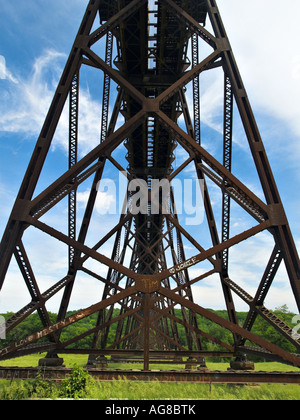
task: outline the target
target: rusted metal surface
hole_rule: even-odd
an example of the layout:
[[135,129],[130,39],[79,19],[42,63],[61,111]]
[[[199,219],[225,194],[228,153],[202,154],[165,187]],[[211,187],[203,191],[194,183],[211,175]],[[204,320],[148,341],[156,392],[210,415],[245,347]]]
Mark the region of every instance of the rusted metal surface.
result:
[[[260,384],[264,383],[271,384],[291,384],[300,385],[300,374],[296,372],[274,372],[252,371],[189,371],[185,370],[171,371],[162,371],[156,370],[145,372],[137,369],[133,370],[124,370],[120,369],[116,370],[108,369],[89,369],[88,372],[94,378],[101,381],[105,381],[120,380],[124,379],[132,381],[145,382],[157,381],[164,382],[180,382],[211,383],[248,384]],[[19,379],[34,379],[39,374],[41,378],[56,381],[60,381],[68,377],[73,369],[61,368],[40,368],[0,367],[0,379],[12,380]]]
[[[182,380],[224,382],[262,382],[299,381],[297,374],[280,373],[200,372],[148,372],[156,350],[156,361],[170,363],[177,357],[195,357],[202,360],[207,356],[233,357],[252,354],[300,367],[300,357],[252,333],[255,320],[259,315],[299,350],[299,342],[292,329],[265,307],[264,303],[281,263],[285,263],[292,292],[300,311],[300,262],[289,226],[257,125],[215,0],[182,1],[164,0],[157,2],[142,0],[90,0],[27,170],[0,246],[0,284],[2,288],[12,256],[16,259],[31,299],[7,321],[7,331],[11,331],[34,312],[38,312],[41,323],[40,329],[0,350],[0,360],[47,350],[49,355],[86,352],[79,348],[74,350],[70,346],[91,335],[93,344],[86,351],[92,364],[95,356],[114,355],[143,360],[145,372],[136,374],[142,381],[156,376],[160,380]],[[120,217],[118,223],[91,246],[87,241],[96,202],[98,186],[102,181],[108,163],[127,176],[127,181],[141,179],[148,187],[147,213],[132,214],[130,210],[132,196],[127,194],[124,200],[126,210]],[[194,174],[203,184],[203,200],[210,246],[204,247],[183,224],[177,214],[174,194],[170,191],[170,212],[164,215],[160,201],[157,212],[151,212],[152,180],[173,180],[190,164],[194,165]],[[223,136],[222,160],[217,160],[201,143],[201,75],[217,68],[224,73]],[[83,157],[78,157],[78,135],[80,99],[80,73],[82,66],[92,67],[103,76],[102,112],[99,121],[100,133],[99,144]],[[36,228],[67,246],[66,276],[58,279],[49,290],[42,292],[22,240],[25,231]],[[230,249],[262,232],[269,234],[274,246],[262,278],[257,279],[258,289],[253,297],[230,276]],[[54,135],[67,99],[69,99],[69,144],[68,169],[38,195],[34,193]],[[254,162],[264,195],[260,197],[231,172],[233,160],[232,148],[234,104],[237,108],[251,151],[249,158]],[[72,315],[67,314],[77,276],[81,272],[104,284],[102,295],[95,304]],[[195,303],[193,286],[218,274],[227,312],[226,319]],[[67,230],[59,231],[40,218],[64,199],[68,198]],[[245,231],[232,235],[230,229],[232,200],[253,219],[253,224]],[[89,329],[66,341],[62,340],[64,328],[94,314],[98,316]],[[233,344],[224,343],[208,331],[202,331],[199,326],[199,316],[231,332]],[[77,218],[76,196],[78,187],[89,179],[91,187],[83,218]],[[221,190],[221,230],[216,219],[214,203],[209,194],[208,180]],[[52,324],[45,304],[61,290],[63,294],[56,322]],[[233,298],[235,294],[250,306],[244,326],[239,326]],[[187,160],[174,170],[174,150],[179,146],[187,153]],[[220,346],[217,352],[203,352],[203,339]],[[91,261],[107,268],[107,275],[102,275],[85,264]],[[110,371],[90,371],[103,379],[117,377],[119,373]],[[203,42],[211,48],[208,55],[200,60],[199,50]],[[105,55],[96,52],[96,43],[105,41]],[[119,159],[113,154],[121,144],[127,151]],[[113,344],[108,344],[110,327],[116,325]],[[195,249],[192,257],[186,258],[186,243]],[[187,98],[186,87],[192,85],[192,106]],[[202,273],[195,277],[191,268],[199,268]],[[110,257],[103,247],[112,243]],[[111,91],[115,85],[118,91],[113,101]],[[207,30],[204,25],[209,19],[213,31]],[[101,26],[93,30],[99,14]],[[183,337],[179,333],[179,326],[185,327]],[[184,128],[178,121],[181,114],[184,121]],[[21,372],[30,376],[35,369]],[[247,339],[257,347],[246,346]],[[206,263],[210,268],[202,269],[201,263]],[[58,374],[64,375],[68,370],[60,370]],[[133,377],[134,373],[127,371],[126,376]],[[116,124],[122,116],[124,124]]]

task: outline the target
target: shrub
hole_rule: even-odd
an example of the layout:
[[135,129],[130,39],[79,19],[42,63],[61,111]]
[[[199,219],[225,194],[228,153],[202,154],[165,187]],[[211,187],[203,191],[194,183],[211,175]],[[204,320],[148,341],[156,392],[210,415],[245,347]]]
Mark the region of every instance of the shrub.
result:
[[55,398],[55,394],[56,388],[54,383],[52,382],[43,380],[42,377],[41,373],[39,372],[34,380],[30,381],[27,384],[25,381],[25,385],[27,389],[28,396],[30,396],[30,398]]
[[62,383],[59,390],[59,396],[65,398],[74,398],[76,399],[84,397],[86,393],[88,387],[93,381],[89,374],[80,367],[76,365],[72,370],[68,378],[64,379]]

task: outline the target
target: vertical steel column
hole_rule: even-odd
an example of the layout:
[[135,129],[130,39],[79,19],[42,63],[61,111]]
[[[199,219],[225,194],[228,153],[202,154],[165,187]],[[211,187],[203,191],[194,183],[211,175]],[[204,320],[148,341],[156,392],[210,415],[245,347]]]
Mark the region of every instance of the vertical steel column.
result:
[[[111,80],[110,76],[106,73],[104,73],[103,89],[102,110],[101,130],[101,134],[100,138],[101,144],[107,138],[108,123],[109,106],[110,88]],[[112,66],[113,42],[113,37],[112,32],[108,32],[106,38],[105,62],[108,66]]]
[[272,171],[261,137],[248,97],[233,54],[231,49],[224,25],[215,0],[207,0],[206,2],[211,22],[215,33],[218,38],[227,45],[223,52],[224,65],[231,81],[235,99],[245,131],[252,154],[264,193],[269,210],[269,214],[274,218],[274,225],[273,230],[274,238],[282,250],[285,263],[291,286],[300,312],[300,262],[296,247],[287,219]]
[[[224,130],[223,134],[224,138],[223,155],[223,165],[227,170],[231,171],[232,155],[232,136],[233,114],[233,96],[230,78],[225,74],[224,77]],[[230,197],[228,193],[223,189],[222,217],[222,242],[229,240],[230,228]],[[225,276],[227,276],[228,270],[228,260],[229,250],[225,249],[222,254],[223,266],[223,271]],[[224,180],[224,188],[228,187],[227,186],[227,182],[228,181]]]
[[[77,163],[78,145],[78,128],[79,106],[79,71],[77,71],[74,76],[71,87],[70,91],[69,100],[69,170]],[[68,229],[69,238],[76,239],[76,200],[77,192],[74,188],[70,193],[68,199],[68,210],[69,212]],[[75,251],[73,247],[69,246],[69,270],[70,270],[74,260]],[[76,182],[74,178],[73,183]]]
[[24,222],[14,219],[14,215],[21,212],[25,214],[28,210],[24,205],[24,200],[31,201],[41,172],[63,109],[69,93],[70,88],[74,75],[80,64],[81,56],[81,48],[91,30],[94,21],[99,8],[99,0],[91,0],[88,5],[63,73],[51,104],[39,137],[34,150],[25,175],[17,197],[13,209],[0,245],[0,290],[1,288],[14,250],[15,244],[19,242],[22,236],[24,229]]
[[149,353],[150,347],[150,302],[151,296],[150,298],[150,293],[146,293],[144,296],[144,330],[143,328],[144,336],[144,371],[148,371],[149,370],[150,352]]
[[[200,78],[198,74],[193,80],[193,94],[194,116],[194,136],[195,140],[199,145],[201,142],[201,136],[200,113]],[[199,46],[198,35],[195,33],[193,33],[192,38],[192,67],[195,68],[199,63]]]

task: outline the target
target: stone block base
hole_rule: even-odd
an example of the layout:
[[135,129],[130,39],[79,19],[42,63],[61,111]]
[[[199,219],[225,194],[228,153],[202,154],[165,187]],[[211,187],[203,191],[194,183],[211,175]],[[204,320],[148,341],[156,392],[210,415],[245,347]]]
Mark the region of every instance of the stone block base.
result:
[[240,360],[230,361],[230,368],[233,370],[254,370],[254,363],[250,361]]
[[64,367],[63,363],[65,359],[57,357],[46,358],[48,357],[39,359],[39,366],[42,367]]

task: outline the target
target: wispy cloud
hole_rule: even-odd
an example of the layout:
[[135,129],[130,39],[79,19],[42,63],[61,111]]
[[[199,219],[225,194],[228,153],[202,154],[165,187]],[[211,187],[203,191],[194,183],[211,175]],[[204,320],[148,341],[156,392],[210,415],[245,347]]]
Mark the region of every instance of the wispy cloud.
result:
[[[257,111],[274,116],[279,121],[292,131],[299,140],[300,132],[300,109],[298,105],[300,94],[300,56],[297,45],[298,33],[298,23],[300,11],[300,4],[298,0],[289,1],[289,7],[282,7],[281,0],[253,0],[249,2],[237,0],[219,0],[218,3],[226,29],[251,101]],[[300,154],[300,146],[297,150]]]
[[[32,73],[27,76],[16,75],[12,75],[9,81],[14,80],[13,84],[6,84],[4,88],[4,95],[2,99],[2,105],[3,111],[0,117],[0,130],[10,132],[16,132],[28,135],[37,134],[41,128],[43,122],[48,108],[51,102],[55,85],[60,67],[58,62],[64,55],[49,49],[40,57],[35,60],[32,67]],[[50,72],[50,79],[48,78]]]
[[[15,132],[25,136],[38,136],[50,105],[61,74],[66,57],[65,54],[51,49],[44,51],[42,55],[35,59],[32,65],[32,71],[27,75],[13,74],[6,68],[5,73],[7,81],[2,99],[2,112],[0,116],[0,130],[8,132]],[[80,149],[80,153],[84,154],[99,143],[100,131],[101,103],[92,98],[88,86],[80,89],[80,124],[79,129]],[[53,142],[52,147],[60,146],[67,150],[68,144],[68,140],[69,120],[67,111],[62,113]]]
[[5,57],[1,55],[0,56],[0,79],[6,80],[4,79],[6,79],[12,82],[13,83],[18,83],[18,81],[12,74],[12,73],[7,70],[6,61]]
[[[95,208],[98,214],[102,215],[109,214],[116,214],[116,196],[107,192],[102,191],[98,191],[95,206]],[[77,193],[77,198],[78,202],[84,209],[86,207],[90,194],[90,190],[86,190],[86,191]]]

